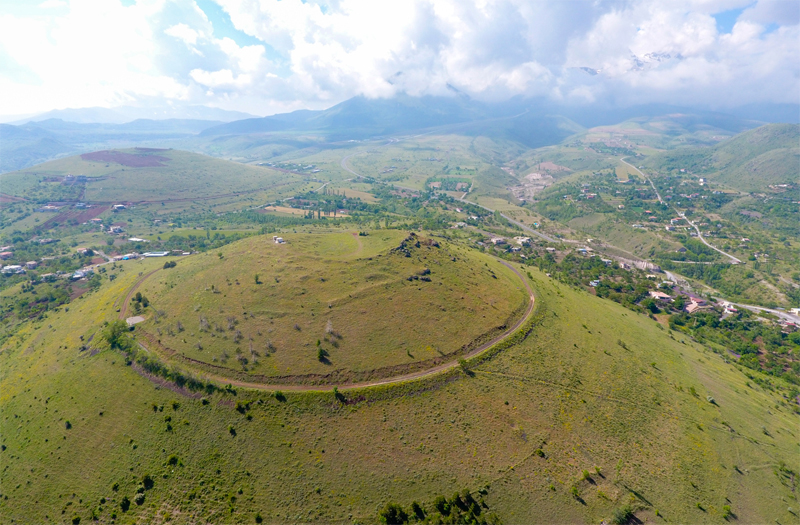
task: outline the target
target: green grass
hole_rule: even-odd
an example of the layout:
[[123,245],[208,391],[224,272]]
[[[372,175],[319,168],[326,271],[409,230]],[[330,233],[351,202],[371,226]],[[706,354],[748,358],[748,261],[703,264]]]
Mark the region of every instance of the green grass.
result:
[[[28,169],[2,175],[2,183],[5,193],[29,197],[53,198],[52,194],[61,188],[59,182],[41,182],[47,177],[62,177],[67,174],[84,175],[91,178],[82,199],[88,202],[128,202],[151,201],[155,202],[202,199],[238,192],[254,192],[279,185],[302,184],[300,176],[278,172],[265,168],[244,165],[180,150],[155,151],[158,156],[170,158],[160,167],[131,167],[109,162],[85,161],[79,156],[55,160]],[[137,150],[118,150],[136,154]],[[90,181],[99,176],[102,180]]]
[[[232,244],[216,251],[178,260],[178,268],[158,272],[139,289],[150,301],[149,321],[139,326],[172,350],[241,379],[266,380],[271,377],[333,374],[339,380],[393,375],[457,352],[501,330],[510,320],[520,316],[528,301],[518,277],[492,258],[439,240],[439,247],[425,245],[426,236],[419,237],[423,244],[415,248],[416,238],[407,243],[410,257],[395,251],[409,232],[383,229],[362,237],[353,232],[322,234],[285,234],[286,245],[273,244],[271,236],[256,236]],[[155,318],[153,308],[165,312],[167,317]],[[328,356],[318,359],[320,347]]]
[[[90,345],[100,352],[79,352],[80,337],[96,333],[103,321],[115,319],[114,302],[123,296],[140,273],[155,267],[161,261],[143,261],[103,287],[40,321],[26,325],[0,349],[0,432],[4,449],[0,454],[0,512],[8,522],[64,522],[76,516],[89,523],[92,510],[106,523],[115,511],[118,522],[250,523],[259,512],[266,522],[374,522],[386,502],[396,501],[408,509],[414,499],[430,510],[435,495],[488,487],[485,503],[506,522],[609,522],[615,510],[629,504],[641,521],[655,519],[655,509],[670,522],[720,522],[727,504],[742,523],[792,522],[787,507],[799,508],[788,470],[799,471],[796,417],[779,396],[754,384],[731,365],[694,343],[674,340],[654,322],[614,304],[557,284],[531,268],[537,300],[536,324],[527,339],[473,368],[472,378],[457,370],[416,383],[345,393],[346,406],[331,394],[286,394],[284,403],[267,394],[239,389],[237,395],[217,393],[208,402],[178,394],[139,375],[117,352],[104,349],[97,335]],[[145,474],[155,480],[141,507],[132,501]],[[118,507],[124,496],[133,502],[125,514]],[[235,409],[236,401],[250,405],[243,414]]]

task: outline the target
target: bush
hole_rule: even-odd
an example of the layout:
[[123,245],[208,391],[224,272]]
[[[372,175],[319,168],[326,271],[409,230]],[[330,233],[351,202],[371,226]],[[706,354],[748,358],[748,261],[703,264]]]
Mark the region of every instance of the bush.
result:
[[144,503],[145,499],[145,494],[143,493],[138,493],[134,499],[135,503],[140,506]]
[[168,465],[172,465],[173,466],[178,465],[179,461],[179,459],[177,455],[173,454],[168,457],[167,462]]
[[145,474],[143,477],[142,484],[145,489],[148,490],[152,489],[154,485],[154,482],[152,478],[149,474]]
[[411,509],[414,514],[414,515],[418,521],[421,521],[425,519],[425,513],[421,506],[418,502],[414,501],[411,505]]
[[120,507],[123,512],[127,512],[127,511],[130,507],[130,503],[131,503],[128,497],[124,496],[121,501],[120,503]]
[[440,495],[435,498],[434,503],[434,508],[443,516],[448,516],[450,513],[450,505],[447,501],[445,497]]
[[388,503],[380,513],[380,518],[381,522],[390,525],[399,525],[408,523],[408,514],[404,511],[400,505],[393,503]]
[[286,397],[281,390],[276,390],[274,394],[275,399],[280,402],[286,402]]
[[616,525],[626,525],[635,517],[633,512],[630,506],[625,506],[615,510],[612,519],[612,523]]

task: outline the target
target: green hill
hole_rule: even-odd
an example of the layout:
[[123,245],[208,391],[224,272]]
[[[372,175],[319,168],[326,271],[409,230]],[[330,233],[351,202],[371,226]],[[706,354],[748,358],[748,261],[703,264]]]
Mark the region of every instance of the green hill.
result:
[[[104,278],[99,288],[6,336],[0,351],[0,488],[0,514],[5,522],[198,523],[375,523],[382,508],[392,501],[409,511],[414,500],[434,522],[438,494],[452,502],[438,507],[454,515],[459,505],[488,522],[525,523],[638,521],[718,524],[727,519],[747,523],[788,523],[797,521],[798,421],[776,381],[746,375],[723,357],[644,316],[556,282],[528,267],[536,299],[535,323],[527,336],[490,353],[490,358],[416,382],[368,389],[279,394],[236,388],[207,393],[189,390],[148,374],[104,342],[102,324],[113,321],[137,280],[163,265],[163,258],[128,262],[114,281]],[[153,274],[156,281],[171,282],[167,273],[216,268],[223,295],[255,286],[252,277],[238,285],[225,282],[235,250],[215,263],[178,261],[178,267]],[[295,278],[310,274],[315,245],[312,239],[274,248],[306,249],[308,256]],[[297,300],[318,309],[309,298],[326,284],[312,276]],[[374,258],[395,239],[376,236],[363,254]],[[201,279],[184,288],[175,280],[173,293],[198,294]],[[432,285],[445,291],[439,267],[432,264]],[[342,242],[341,257],[353,257],[352,246]],[[19,285],[2,292],[5,301],[19,291]],[[372,318],[389,311],[377,304]],[[456,259],[468,256],[452,246]],[[259,263],[243,276],[261,271]],[[432,322],[427,329],[447,329]]]
[[743,191],[764,191],[770,184],[793,183],[797,181],[800,162],[800,126],[793,124],[769,124],[740,134],[713,147],[705,149],[682,149],[654,156],[648,163],[659,169],[685,169],[735,189]]
[[[300,181],[299,176],[260,167],[244,165],[190,152],[170,149],[134,148],[100,151],[52,161],[19,171],[0,175],[3,193],[38,201],[59,200],[78,200],[91,203],[151,202],[204,200],[237,194],[262,192],[272,187]],[[63,178],[68,175],[85,176],[87,180],[66,184]]]
[[284,234],[287,244],[276,244],[267,236],[251,237],[222,248],[218,253],[207,253],[180,260],[176,269],[166,269],[147,279],[137,290],[148,298],[147,321],[138,327],[183,364],[209,373],[251,382],[322,383],[360,381],[422,370],[478,347],[521,317],[530,302],[518,277],[493,258],[450,245],[444,241],[390,229],[361,236],[355,232],[328,234]]

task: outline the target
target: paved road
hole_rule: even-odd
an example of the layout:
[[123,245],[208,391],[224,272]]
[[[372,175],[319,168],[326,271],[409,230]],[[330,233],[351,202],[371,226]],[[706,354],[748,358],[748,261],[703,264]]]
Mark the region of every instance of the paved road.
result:
[[[719,249],[708,242],[703,236],[698,226],[687,218],[684,212],[679,211],[677,208],[673,207],[673,208],[679,216],[688,222],[696,231],[698,237],[706,246],[729,258],[732,264],[740,264],[743,262],[735,257]],[[655,191],[659,201],[662,205],[664,202],[655,187],[651,179],[636,167],[624,160],[626,157],[622,157],[621,161],[634,169],[648,181]]]
[[[342,390],[358,389],[403,382],[419,379],[450,370],[459,366],[459,361],[455,360],[422,371],[361,383],[348,383],[336,385],[272,384],[253,383],[233,380],[226,377],[203,372],[202,377],[221,383],[246,388],[273,391],[277,390],[288,391],[331,391],[335,388]],[[465,359],[474,357],[482,353],[511,336],[528,321],[533,313],[535,304],[535,297],[528,281],[516,268],[502,260],[497,260],[515,273],[522,282],[529,296],[529,304],[525,313],[514,325],[498,336],[461,357]],[[131,289],[125,300],[126,306],[135,291],[156,269],[137,281]],[[120,311],[120,319],[124,318],[126,307]],[[145,347],[140,340],[138,343],[150,352],[152,349]]]

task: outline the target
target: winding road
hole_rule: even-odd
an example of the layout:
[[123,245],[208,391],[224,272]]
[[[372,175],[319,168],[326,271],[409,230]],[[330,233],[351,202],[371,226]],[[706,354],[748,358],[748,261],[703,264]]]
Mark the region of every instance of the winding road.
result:
[[[428,369],[406,374],[366,382],[323,385],[287,384],[277,384],[255,383],[235,380],[222,376],[204,372],[199,375],[207,380],[211,380],[220,384],[229,384],[237,387],[271,391],[312,392],[359,389],[411,381],[435,375],[458,367],[460,359],[470,359],[481,354],[515,334],[532,316],[535,308],[535,297],[529,282],[516,268],[504,261],[497,260],[516,274],[523,284],[529,296],[529,304],[524,314],[516,323],[501,334],[457,359]],[[127,305],[138,287],[151,275],[158,270],[154,270],[138,280],[130,290],[120,311],[120,319],[123,319],[127,309]],[[136,341],[147,350],[159,354],[139,341]]]
[[[708,242],[703,236],[698,226],[692,221],[687,218],[684,212],[682,212],[673,206],[673,208],[680,217],[687,221],[696,231],[698,237],[705,245],[730,259],[731,264],[740,264],[743,262],[735,257],[719,249]],[[660,203],[665,204],[651,179],[636,167],[623,159],[628,157],[624,157],[619,160],[635,170],[650,183],[656,194]]]

